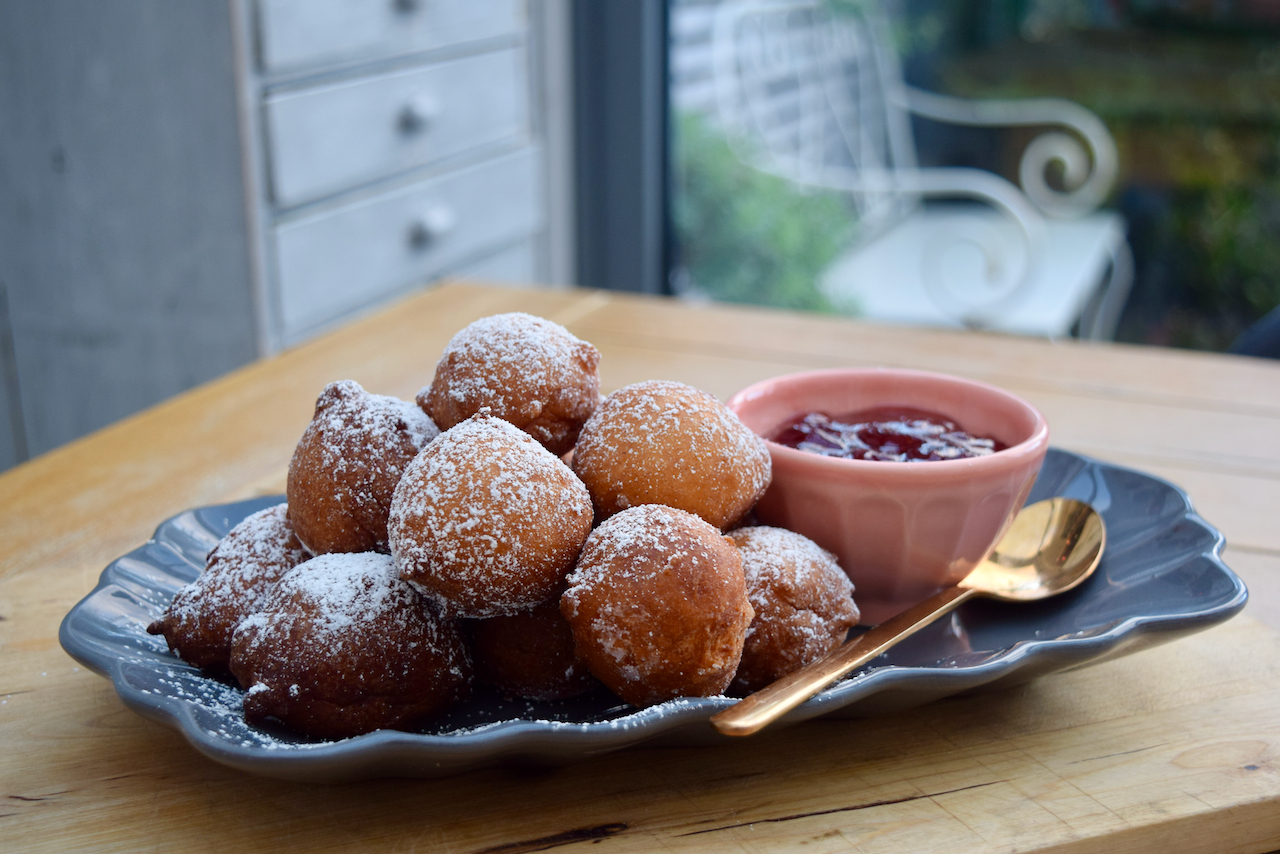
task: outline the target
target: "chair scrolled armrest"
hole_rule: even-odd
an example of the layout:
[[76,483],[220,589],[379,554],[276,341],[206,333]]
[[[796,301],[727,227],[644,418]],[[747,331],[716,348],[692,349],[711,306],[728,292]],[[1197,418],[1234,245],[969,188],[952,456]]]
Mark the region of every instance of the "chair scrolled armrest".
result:
[[[904,85],[894,94],[903,100],[901,106],[912,113],[940,122],[982,127],[1042,126],[1053,128],[1036,137],[1025,149],[1020,162],[1019,179],[1028,198],[1047,216],[1065,218],[1083,216],[1098,207],[1112,188],[1118,172],[1118,155],[1113,137],[1099,117],[1081,105],[1065,99],[1047,98],[971,100],[942,95]],[[1046,174],[1050,164],[1057,162],[1062,167],[1064,190],[1049,185]]]
[[[982,203],[1001,215],[1013,229],[1003,234],[1021,244],[1022,252],[1014,252],[978,218],[962,228],[959,220],[952,223],[952,230],[939,232],[917,259],[930,297],[944,312],[972,328],[989,327],[1003,308],[1016,301],[1033,275],[1046,238],[1044,217],[1022,191],[1001,176],[981,170],[962,167],[905,168],[890,170],[849,170],[829,165],[818,172],[791,178],[799,183],[854,193],[891,193],[923,199],[960,199]],[[948,251],[961,243],[979,251],[984,259],[984,274],[977,288],[954,288],[945,265]],[[864,222],[863,241],[876,237],[882,227],[893,227],[893,222],[880,223]]]

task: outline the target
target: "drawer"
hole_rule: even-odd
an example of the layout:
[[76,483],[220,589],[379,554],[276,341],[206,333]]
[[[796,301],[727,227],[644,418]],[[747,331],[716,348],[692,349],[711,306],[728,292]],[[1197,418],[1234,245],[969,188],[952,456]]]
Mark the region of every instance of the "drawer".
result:
[[259,40],[263,70],[269,73],[297,70],[334,63],[394,56],[475,40],[518,33],[524,29],[526,13],[523,0],[465,0],[461,2],[441,2],[437,0],[259,0]]
[[415,184],[368,200],[278,227],[275,237],[283,342],[292,344],[319,327],[480,256],[487,248],[504,246],[531,235],[541,227],[541,197],[536,150],[529,147],[493,160]]
[[276,205],[286,208],[484,145],[527,138],[529,115],[526,53],[523,48],[507,49],[327,86],[271,96],[265,104],[272,193]]

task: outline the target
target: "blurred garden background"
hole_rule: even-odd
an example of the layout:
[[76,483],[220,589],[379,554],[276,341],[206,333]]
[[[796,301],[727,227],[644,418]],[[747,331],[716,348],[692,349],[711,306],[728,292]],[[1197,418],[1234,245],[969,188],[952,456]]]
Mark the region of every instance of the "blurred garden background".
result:
[[[905,80],[921,89],[970,98],[1061,97],[1083,105],[1104,120],[1118,146],[1120,174],[1104,206],[1124,216],[1134,260],[1134,282],[1115,337],[1124,342],[1223,351],[1252,323],[1280,304],[1280,3],[1257,0],[903,0],[890,6]],[[817,311],[831,310],[813,283],[850,238],[856,225],[839,194],[806,191],[741,165],[707,118],[710,93],[701,51],[716,0],[673,0],[671,20],[673,288],[727,301],[764,303]],[[1016,179],[1017,160],[1029,137],[1017,131],[958,128],[913,120],[920,165],[976,165]],[[833,8],[862,0],[827,0]]]

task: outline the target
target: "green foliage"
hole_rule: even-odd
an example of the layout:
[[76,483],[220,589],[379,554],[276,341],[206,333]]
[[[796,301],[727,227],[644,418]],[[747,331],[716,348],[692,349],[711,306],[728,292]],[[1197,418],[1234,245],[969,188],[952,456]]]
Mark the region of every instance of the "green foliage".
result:
[[1280,191],[1279,187],[1258,183],[1251,187],[1217,186],[1198,193],[1184,193],[1173,211],[1175,242],[1187,267],[1182,310],[1171,323],[1173,344],[1200,349],[1223,349],[1245,328],[1280,303]]
[[817,287],[818,277],[848,242],[854,220],[840,197],[834,193],[807,191],[741,163],[721,136],[699,117],[688,115],[680,117],[674,159],[676,182],[673,205],[673,217],[681,263],[687,273],[691,290],[717,300],[829,312],[833,309]]
[[[1134,284],[1117,337],[1125,341],[1219,351],[1280,301],[1280,62],[1280,41],[1273,30],[1231,30],[1215,25],[1230,17],[1234,4],[1157,4],[1169,11],[1181,10],[1180,25],[1171,17],[1150,18],[1155,4],[1114,4],[1107,16],[1086,27],[1078,0],[1032,3],[1014,31],[1024,37],[965,51],[963,44],[936,58],[940,87],[949,94],[973,98],[1064,97],[1082,104],[1104,118],[1119,147],[1121,171],[1112,202],[1126,218],[1136,266]],[[1031,18],[1034,11],[1057,13],[1055,27],[1039,28]],[[1043,40],[1030,41],[1035,30]]]
[[1190,236],[1204,248],[1207,278],[1218,283],[1216,287],[1204,288],[1211,294],[1224,293],[1234,307],[1258,317],[1280,303],[1280,242],[1275,238],[1280,227],[1280,195],[1272,188],[1219,187],[1207,195],[1199,217],[1190,223]]

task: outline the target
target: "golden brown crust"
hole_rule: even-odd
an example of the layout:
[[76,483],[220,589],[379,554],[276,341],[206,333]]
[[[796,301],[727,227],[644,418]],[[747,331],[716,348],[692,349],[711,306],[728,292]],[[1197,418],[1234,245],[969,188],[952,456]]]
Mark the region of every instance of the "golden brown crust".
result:
[[572,631],[559,610],[559,595],[533,608],[509,615],[474,621],[470,624],[472,656],[477,679],[495,687],[507,695],[542,701],[565,699],[579,695],[599,685],[575,654]]
[[352,380],[330,383],[319,396],[313,418],[297,446],[290,463],[287,485],[288,514],[300,540],[311,553],[388,551],[386,524],[393,491],[407,463],[440,431],[416,405],[395,398],[370,394]]
[[[515,313],[481,319],[455,336],[439,362],[435,378],[414,403],[369,393],[349,379],[326,386],[289,465],[288,502],[243,522],[211,553],[207,569],[152,626],[183,659],[243,683],[245,718],[255,724],[273,719],[316,738],[341,738],[380,728],[412,727],[468,696],[472,674],[509,695],[540,701],[569,698],[603,684],[634,706],[758,687],[824,652],[858,619],[846,578],[826,553],[797,548],[789,531],[755,528],[721,533],[744,520],[769,483],[772,465],[766,445],[713,396],[678,382],[644,381],[599,398],[599,351],[550,321]],[[466,639],[456,621],[468,617]]]
[[645,504],[662,504],[691,512],[720,529],[728,528],[744,516],[762,495],[770,482],[771,462],[766,446],[725,406],[709,394],[678,382],[648,381],[625,387],[608,396],[582,430],[571,465],[590,491],[598,522],[628,508]]
[[740,660],[745,633],[752,616],[738,550],[718,530],[692,514],[662,505],[648,505],[623,511],[602,524],[588,539],[559,606],[573,631],[577,653],[596,677],[631,705],[646,706],[677,697],[718,695],[728,687]]
[[410,464],[395,491],[388,527],[392,552],[403,577],[434,597],[455,615],[480,618],[512,613],[532,607],[556,594],[577,557],[592,522],[590,499],[584,486],[567,466],[528,435],[503,420],[483,412],[444,432]]
[[257,608],[284,574],[310,557],[296,536],[286,517],[286,505],[279,504],[250,515],[234,527],[209,553],[204,571],[192,582],[177,591],[162,617],[147,627],[150,634],[163,634],[171,650],[185,661],[216,677],[230,677],[229,663],[232,636],[237,625]]
[[401,728],[441,713],[469,694],[471,673],[462,638],[454,624],[440,616],[431,603],[398,578],[389,555],[338,553],[316,557],[282,577],[262,609],[240,624],[233,638],[231,670],[245,688],[245,719],[257,725],[272,717],[302,733],[319,738],[342,738],[382,728]]
[[572,449],[582,426],[599,402],[599,351],[589,343],[577,339],[559,324],[523,313],[507,313],[480,319],[459,332],[449,343],[437,365],[433,381],[416,397],[418,403],[445,431],[484,409],[526,431],[558,457]]
[[732,686],[736,693],[756,691],[826,654],[844,642],[849,629],[858,623],[860,615],[853,598],[853,586],[833,555],[802,535],[776,527],[759,526],[736,529],[727,535],[738,547],[742,556],[748,595],[756,614],[747,633],[741,664]]

